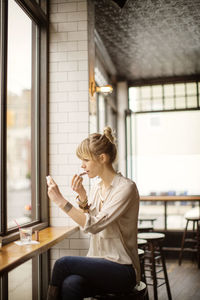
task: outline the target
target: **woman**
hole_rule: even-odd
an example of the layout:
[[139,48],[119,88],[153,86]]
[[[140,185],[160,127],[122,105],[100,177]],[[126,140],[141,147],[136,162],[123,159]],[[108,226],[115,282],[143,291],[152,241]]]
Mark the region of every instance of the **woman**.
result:
[[80,143],[75,154],[82,160],[82,167],[85,171],[82,175],[87,174],[90,179],[98,176],[100,180],[94,186],[91,190],[89,198],[87,197],[86,192],[82,183],[83,179],[81,175],[75,175],[72,180],[72,188],[78,195],[78,201],[80,209],[74,208],[62,195],[53,179],[49,175],[48,190],[49,198],[52,200],[72,218],[75,222],[81,226],[84,232],[91,233],[89,251],[87,257],[64,257],[57,260],[53,269],[51,284],[48,291],[48,300],[53,299],[66,299],[68,300],[81,299],[106,292],[113,292],[115,293],[126,292],[133,288],[140,279],[140,273],[139,260],[137,250],[137,226],[139,203],[139,196],[137,188],[134,182],[124,177],[115,171],[112,165],[115,160],[117,152],[113,134],[110,127],[106,127],[103,134],[96,133],[91,135]]

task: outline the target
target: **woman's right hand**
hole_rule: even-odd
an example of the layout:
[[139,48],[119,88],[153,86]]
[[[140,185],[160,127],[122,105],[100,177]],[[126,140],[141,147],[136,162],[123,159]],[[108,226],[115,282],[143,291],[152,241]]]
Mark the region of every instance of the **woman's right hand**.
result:
[[48,195],[51,200],[61,208],[62,208],[66,205],[67,201],[65,200],[58,187],[58,186],[51,176],[47,176],[47,181],[48,191]]
[[85,200],[87,196],[86,191],[82,183],[83,181],[83,180],[82,176],[75,174],[72,179],[71,186],[72,190],[79,194],[79,198],[82,202],[83,201]]

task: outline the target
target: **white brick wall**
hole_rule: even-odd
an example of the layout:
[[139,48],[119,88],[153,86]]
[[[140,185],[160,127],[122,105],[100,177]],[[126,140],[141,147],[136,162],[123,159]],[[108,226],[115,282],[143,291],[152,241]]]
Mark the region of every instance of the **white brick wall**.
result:
[[[87,0],[50,0],[50,40],[49,55],[50,59],[49,72],[49,84],[50,88],[49,103],[49,169],[51,174],[59,186],[62,193],[75,205],[75,195],[70,187],[72,176],[80,170],[80,162],[75,155],[75,151],[78,144],[83,138],[87,137],[89,128],[88,66],[88,32],[87,9]],[[79,231],[69,238],[54,246],[51,252],[51,263],[54,264],[55,260],[64,255],[86,255],[89,243],[88,236]],[[75,223],[54,204],[50,202],[50,224],[53,226],[63,226],[75,224]],[[88,189],[88,179],[84,178],[87,187]]]

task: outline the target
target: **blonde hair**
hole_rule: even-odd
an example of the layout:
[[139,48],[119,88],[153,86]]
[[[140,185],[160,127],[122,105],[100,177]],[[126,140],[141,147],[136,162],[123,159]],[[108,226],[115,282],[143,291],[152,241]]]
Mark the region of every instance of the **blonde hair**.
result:
[[84,139],[78,146],[76,151],[76,155],[82,160],[86,159],[95,160],[99,157],[98,156],[104,153],[108,155],[109,157],[109,162],[112,163],[115,161],[117,154],[117,149],[115,141],[115,137],[113,132],[111,128],[107,126],[107,127],[104,128],[103,134],[97,133],[90,134],[88,138]]

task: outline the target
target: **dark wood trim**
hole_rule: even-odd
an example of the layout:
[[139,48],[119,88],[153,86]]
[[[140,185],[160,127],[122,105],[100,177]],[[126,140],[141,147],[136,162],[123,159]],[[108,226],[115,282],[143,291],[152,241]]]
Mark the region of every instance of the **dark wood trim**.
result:
[[48,218],[49,218],[48,200],[47,193],[46,177],[48,174],[49,153],[48,152],[48,126],[49,122],[48,93],[49,88],[48,84],[49,80],[48,81],[49,67],[48,69],[49,61],[49,48],[48,44],[49,44],[48,38],[49,34],[48,35],[49,27],[45,28],[41,28],[40,35],[40,59],[39,66],[40,64],[39,79],[40,77],[39,106],[40,113],[39,120],[39,141],[40,145],[39,160],[39,165],[40,169],[39,174],[39,182],[38,182],[40,189],[39,195],[40,201],[40,217],[43,222],[49,222]]
[[1,291],[1,296],[2,298],[0,299],[4,300],[8,300],[8,274],[3,274],[3,276],[1,278],[2,282]]
[[6,188],[7,168],[7,164],[5,158],[7,144],[6,140],[7,130],[6,122],[7,118],[6,102],[7,94],[7,43],[8,21],[8,1],[1,1],[1,16],[0,20],[1,24],[0,45],[1,49],[0,54],[1,52],[0,63],[0,94],[1,109],[0,124],[0,164],[1,168],[0,175],[0,180],[1,214],[1,233],[5,234],[7,227],[7,192]]
[[39,276],[40,272],[39,267],[39,256],[36,256],[32,258],[32,299],[37,300],[39,300],[38,293],[40,289],[40,283]]
[[50,280],[50,276],[51,272],[50,267],[50,250],[48,250],[40,255],[40,276],[41,274],[40,283],[40,299],[46,299],[46,298],[48,287]]
[[200,110],[200,107],[195,107],[197,108],[191,108],[175,109],[170,109],[158,110],[142,111],[135,112],[133,113],[138,114],[153,113],[161,113],[174,112],[189,111],[196,111]]
[[48,20],[47,16],[40,7],[38,3],[36,1],[32,0],[15,0],[22,8],[30,17],[32,19],[39,25],[43,26],[47,26]]
[[132,80],[128,81],[128,87],[135,87],[149,85],[154,85],[167,84],[180,83],[191,82],[200,81],[200,74],[194,74],[196,75],[184,76],[166,77],[158,78],[140,79]]
[[37,121],[36,117],[38,117],[38,90],[36,89],[38,85],[38,73],[39,63],[37,60],[37,48],[36,50],[38,40],[37,37],[37,27],[33,21],[32,23],[32,74],[31,97],[31,150],[31,203],[31,217],[32,221],[36,220],[37,213],[38,195],[37,173],[38,167],[38,162],[37,158],[38,156],[38,152],[36,148],[37,146],[37,139],[38,135],[37,126]]
[[178,196],[140,196],[140,200],[143,201],[164,201],[162,202],[169,201],[200,201],[200,197],[199,195],[195,196],[180,196],[176,195]]

